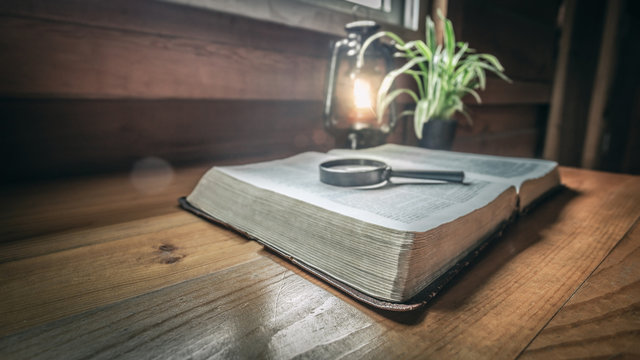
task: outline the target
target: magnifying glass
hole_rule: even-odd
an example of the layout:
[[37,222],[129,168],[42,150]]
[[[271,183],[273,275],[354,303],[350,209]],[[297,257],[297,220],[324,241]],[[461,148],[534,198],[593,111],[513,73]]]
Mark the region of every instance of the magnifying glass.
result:
[[392,177],[397,177],[417,179],[436,180],[457,183],[462,183],[464,180],[464,171],[397,171],[393,170],[385,162],[368,159],[339,159],[322,162],[319,167],[321,182],[332,185],[348,187],[376,185],[388,180]]

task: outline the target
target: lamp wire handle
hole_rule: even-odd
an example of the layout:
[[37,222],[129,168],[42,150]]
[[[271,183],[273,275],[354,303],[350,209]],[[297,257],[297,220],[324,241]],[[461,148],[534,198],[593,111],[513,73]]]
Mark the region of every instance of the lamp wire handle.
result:
[[327,93],[325,98],[324,115],[324,125],[326,129],[330,129],[331,113],[333,94],[335,90],[335,85],[334,76],[337,69],[337,60],[338,54],[341,48],[348,45],[348,39],[343,39],[336,42],[333,46],[332,53],[330,61],[329,70],[327,80],[328,81],[327,88]]

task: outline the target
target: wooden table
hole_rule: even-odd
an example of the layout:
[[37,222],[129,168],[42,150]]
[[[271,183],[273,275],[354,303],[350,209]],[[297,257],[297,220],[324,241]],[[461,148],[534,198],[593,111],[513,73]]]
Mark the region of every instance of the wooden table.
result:
[[178,209],[176,198],[189,192],[206,168],[178,170],[168,187],[134,187],[128,175],[78,179],[14,187],[2,191],[3,207],[0,220],[0,352],[3,358],[154,358],[159,357],[288,358],[300,355],[310,358],[525,358],[608,357],[616,355],[640,356],[640,177],[563,168],[560,173],[566,189],[517,221],[472,269],[463,274],[425,309],[410,313],[391,313],[375,310],[354,301],[263,249],[260,245]]

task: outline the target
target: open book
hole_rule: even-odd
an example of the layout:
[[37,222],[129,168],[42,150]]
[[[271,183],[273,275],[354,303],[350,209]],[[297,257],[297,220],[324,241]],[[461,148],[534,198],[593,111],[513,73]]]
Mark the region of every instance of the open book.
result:
[[[182,206],[197,214],[228,226],[258,241],[351,295],[374,306],[394,310],[411,310],[423,304],[448,279],[516,215],[546,193],[560,185],[557,164],[550,161],[456,153],[390,144],[363,150],[333,150],[327,153],[307,152],[286,159],[239,166],[214,167],[205,174],[191,194],[181,201]],[[321,183],[319,179],[319,163],[337,158],[366,158],[384,161],[394,169],[464,170],[465,184],[443,183],[393,178],[383,186],[363,188],[343,188]]]

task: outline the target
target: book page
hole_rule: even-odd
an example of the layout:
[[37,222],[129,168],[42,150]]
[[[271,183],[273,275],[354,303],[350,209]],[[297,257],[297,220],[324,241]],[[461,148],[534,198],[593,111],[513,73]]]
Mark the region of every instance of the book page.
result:
[[329,154],[307,152],[286,159],[254,164],[213,168],[228,175],[257,187],[283,194],[350,217],[396,230],[423,232],[467,214],[488,204],[509,188],[508,184],[492,182],[472,174],[467,177],[467,184],[433,183],[388,184],[375,188],[350,188],[338,187],[321,183],[319,179],[319,163],[336,158]]
[[459,170],[464,171],[467,177],[495,182],[500,182],[513,185],[519,190],[521,185],[527,180],[541,178],[558,166],[556,162],[544,160],[483,155],[434,150],[391,144],[387,144],[373,148],[359,150],[339,149],[331,150],[329,154],[344,157],[359,157],[375,159],[386,163],[396,170],[415,170],[428,169]]

